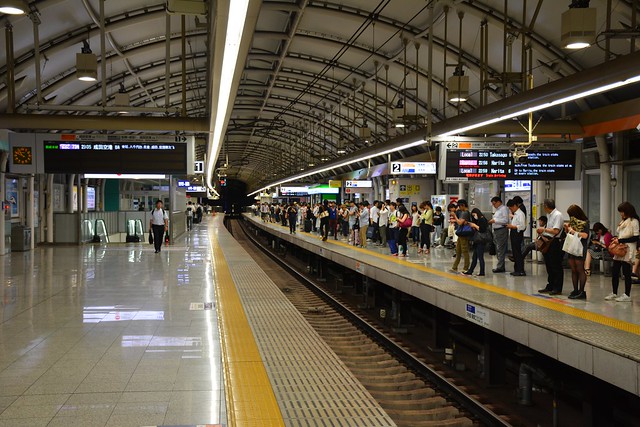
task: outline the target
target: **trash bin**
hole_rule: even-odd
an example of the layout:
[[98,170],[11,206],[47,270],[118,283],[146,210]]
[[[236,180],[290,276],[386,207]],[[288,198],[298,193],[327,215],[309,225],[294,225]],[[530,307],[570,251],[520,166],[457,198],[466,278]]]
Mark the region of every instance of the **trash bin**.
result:
[[23,226],[17,226],[12,228],[11,235],[11,251],[29,251],[31,247],[31,229],[27,227]]

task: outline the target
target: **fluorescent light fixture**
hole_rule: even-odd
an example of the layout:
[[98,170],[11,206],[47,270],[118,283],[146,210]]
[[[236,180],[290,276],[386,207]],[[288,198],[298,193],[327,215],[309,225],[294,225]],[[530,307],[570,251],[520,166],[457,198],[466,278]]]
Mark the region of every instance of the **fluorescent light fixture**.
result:
[[442,137],[455,135],[474,129],[491,124],[507,120],[533,112],[545,109],[554,106],[559,105],[578,99],[583,98],[618,88],[630,84],[640,82],[640,75],[621,81],[612,83],[552,101],[541,104],[512,113],[467,126],[444,133],[437,136]]
[[465,102],[469,95],[469,77],[464,75],[462,70],[460,66],[460,69],[456,68],[456,73],[448,79],[447,86],[448,100],[451,102]]
[[241,42],[248,11],[249,0],[234,0],[229,2],[228,23],[227,21],[224,53],[220,78],[216,116],[209,153],[209,159],[207,167],[207,186],[213,190],[214,186],[212,182],[213,176],[213,170],[216,163],[218,150],[221,143],[223,130],[225,126],[225,120],[230,99],[231,93],[239,52]]
[[564,46],[564,48],[573,50],[577,50],[589,47],[592,44],[585,42],[573,42],[575,43],[570,43]]
[[133,180],[142,179],[167,179],[167,175],[155,174],[84,174],[85,179],[129,179]]
[[346,152],[347,152],[345,148],[338,148],[336,152],[338,154],[346,154]]
[[[627,79],[605,85],[588,90],[562,98],[530,107],[519,111],[472,124],[437,135],[434,137],[439,138],[454,136],[467,131],[510,119],[547,108],[608,91],[631,84],[640,82],[640,74]],[[253,192],[247,195],[251,196],[269,187],[276,186],[335,169],[376,157],[386,155],[396,151],[400,151],[423,144],[425,141],[421,139],[394,148],[381,150],[370,154],[340,163],[293,176],[271,184]]]
[[394,126],[396,128],[404,128],[405,126],[405,124],[401,122],[397,122],[399,123],[395,123]]
[[597,11],[595,8],[583,7],[570,7],[570,8],[561,15],[561,40],[563,48],[574,50],[586,48],[590,46],[596,41]]
[[248,194],[248,196],[252,196],[264,190],[274,186],[278,186],[320,173],[346,166],[351,164],[370,159],[370,158],[385,155],[394,152],[421,145],[425,143],[425,139],[420,139],[406,144],[400,147],[396,147],[378,152],[334,165],[315,170],[301,174],[298,174],[271,184],[261,188],[260,189]]
[[0,2],[0,13],[11,15],[20,15],[25,14],[28,8],[25,2],[20,0],[4,0]]

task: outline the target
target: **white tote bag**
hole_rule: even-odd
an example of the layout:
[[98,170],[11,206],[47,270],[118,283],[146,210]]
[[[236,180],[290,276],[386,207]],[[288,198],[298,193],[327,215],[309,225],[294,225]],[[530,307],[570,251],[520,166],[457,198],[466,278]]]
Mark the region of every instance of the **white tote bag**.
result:
[[567,234],[564,242],[562,250],[567,253],[578,257],[582,257],[584,252],[584,248],[582,243],[581,238],[574,234]]

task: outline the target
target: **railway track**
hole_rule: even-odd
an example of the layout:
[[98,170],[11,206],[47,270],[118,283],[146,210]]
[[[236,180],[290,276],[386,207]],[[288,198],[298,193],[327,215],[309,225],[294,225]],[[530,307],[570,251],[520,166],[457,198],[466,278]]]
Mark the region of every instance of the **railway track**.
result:
[[241,242],[258,263],[273,279],[287,297],[378,402],[399,427],[448,426],[462,427],[478,425],[495,426],[509,426],[507,422],[471,397],[378,331],[363,319],[318,287],[309,279],[276,256],[247,232],[241,220],[229,220],[226,226],[236,239]]

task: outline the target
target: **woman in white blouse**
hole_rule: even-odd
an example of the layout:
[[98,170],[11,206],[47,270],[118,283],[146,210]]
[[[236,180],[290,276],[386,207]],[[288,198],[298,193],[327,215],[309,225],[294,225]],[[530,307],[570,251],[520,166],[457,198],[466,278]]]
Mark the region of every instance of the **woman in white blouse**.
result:
[[[619,205],[617,209],[621,216],[621,221],[618,225],[617,230],[617,236],[612,240],[611,244],[624,244],[628,246],[625,255],[617,255],[613,257],[612,276],[612,293],[604,299],[609,301],[614,300],[618,302],[631,302],[630,294],[632,282],[631,270],[635,257],[637,244],[640,234],[640,224],[638,215],[634,206],[628,202],[624,202]],[[625,278],[625,294],[618,296],[618,288],[621,268]]]

